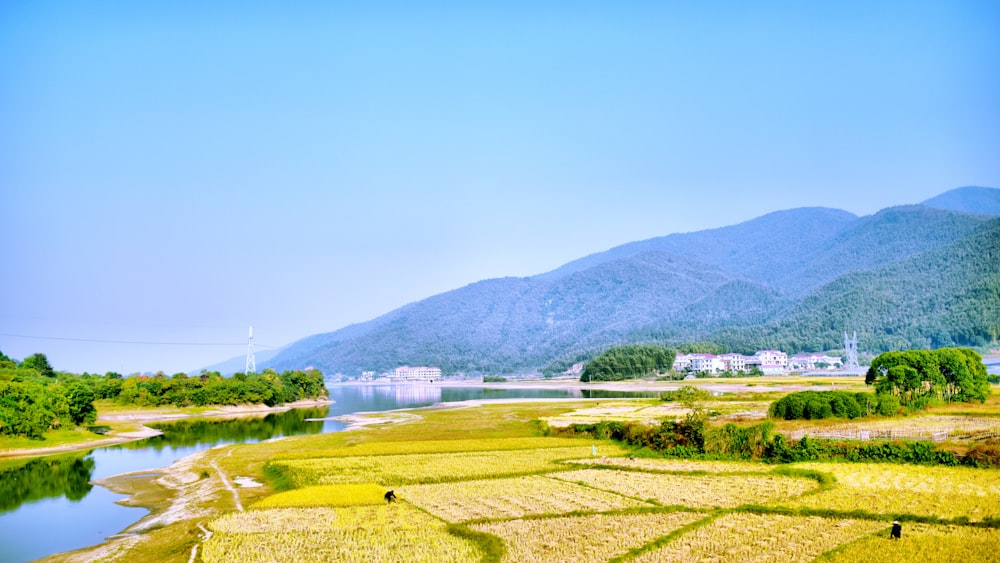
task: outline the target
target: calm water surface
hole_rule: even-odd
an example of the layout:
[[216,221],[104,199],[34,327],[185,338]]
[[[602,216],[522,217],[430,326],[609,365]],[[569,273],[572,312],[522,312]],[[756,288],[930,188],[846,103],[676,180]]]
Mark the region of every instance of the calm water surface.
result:
[[233,420],[187,420],[166,424],[149,424],[163,431],[163,435],[140,441],[83,452],[42,457],[0,463],[0,563],[18,563],[103,542],[106,537],[118,533],[147,514],[146,509],[117,505],[115,501],[127,498],[89,482],[118,474],[166,467],[178,459],[217,445],[257,442],[275,437],[340,431],[346,426],[342,422],[308,420],[358,412],[373,412],[433,405],[437,403],[484,399],[652,396],[657,394],[611,393],[598,391],[445,387],[415,384],[396,385],[329,386],[332,405],[270,414],[264,417]]

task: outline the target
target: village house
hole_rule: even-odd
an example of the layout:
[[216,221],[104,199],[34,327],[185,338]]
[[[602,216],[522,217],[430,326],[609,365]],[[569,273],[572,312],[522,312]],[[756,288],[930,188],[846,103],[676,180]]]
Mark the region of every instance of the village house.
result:
[[789,361],[789,370],[803,370],[834,369],[842,366],[842,358],[834,357],[824,354],[815,353],[811,354],[801,354],[793,356]]
[[713,374],[725,372],[738,373],[746,373],[756,368],[766,375],[780,375],[789,371],[789,361],[786,353],[775,350],[759,350],[752,356],[746,356],[735,353],[729,353],[717,355],[696,353],[690,354],[677,353],[673,367],[676,372],[688,371],[694,373],[706,373]]

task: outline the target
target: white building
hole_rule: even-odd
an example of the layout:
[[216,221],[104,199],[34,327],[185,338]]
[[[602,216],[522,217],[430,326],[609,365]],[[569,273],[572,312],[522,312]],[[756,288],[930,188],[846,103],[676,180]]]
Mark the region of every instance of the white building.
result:
[[441,369],[436,367],[427,367],[423,366],[419,367],[402,366],[395,369],[393,374],[389,376],[391,381],[433,381],[441,378]]
[[801,354],[793,356],[789,361],[789,368],[793,370],[802,370],[833,369],[842,366],[842,358],[832,357],[825,354],[814,353],[812,354]]
[[723,371],[723,364],[716,356],[709,354],[691,354],[687,356],[690,360],[690,371],[697,373],[717,373]]
[[683,371],[689,368],[691,364],[690,355],[687,354],[677,353],[673,365],[673,369],[678,372]]
[[780,366],[787,369],[788,361],[787,353],[775,350],[758,350],[754,355],[754,357],[762,367],[765,366]]
[[734,353],[725,353],[717,356],[717,359],[721,362],[723,371],[728,371],[734,373],[738,373],[746,371],[746,357],[740,354]]

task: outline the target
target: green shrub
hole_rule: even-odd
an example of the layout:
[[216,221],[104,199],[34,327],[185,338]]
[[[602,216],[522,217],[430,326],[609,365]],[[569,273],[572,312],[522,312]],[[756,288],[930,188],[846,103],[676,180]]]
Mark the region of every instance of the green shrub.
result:
[[769,409],[768,417],[788,420],[809,419],[821,419],[833,417],[837,417],[853,419],[867,414],[867,405],[871,403],[874,396],[867,393],[855,393],[843,391],[803,391],[789,394],[774,402]]
[[900,410],[900,402],[898,398],[893,395],[879,395],[878,399],[877,414],[884,416],[893,416]]

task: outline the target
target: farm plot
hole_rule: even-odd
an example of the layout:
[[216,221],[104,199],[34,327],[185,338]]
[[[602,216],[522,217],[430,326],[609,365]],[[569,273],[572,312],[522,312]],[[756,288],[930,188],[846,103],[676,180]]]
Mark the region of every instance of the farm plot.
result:
[[832,549],[886,527],[886,522],[777,515],[762,515],[747,513],[731,513],[720,517],[710,523],[682,535],[660,547],[640,554],[634,561],[641,562],[685,562],[692,561],[776,563],[807,562]]
[[384,500],[385,488],[372,483],[356,484],[324,485],[307,487],[279,493],[265,498],[254,504],[252,508],[284,508],[318,506],[352,506],[381,504]]
[[883,420],[862,420],[842,423],[800,426],[784,431],[791,439],[799,439],[803,436],[867,440],[872,439],[916,439],[942,441],[952,438],[960,438],[972,436],[1000,436],[1000,417],[982,417],[946,415],[927,415]]
[[472,525],[473,529],[501,537],[508,549],[504,562],[530,563],[571,562],[577,563],[603,562],[645,544],[706,516],[700,513],[684,512],[634,514],[604,514],[536,519],[521,519]]
[[211,523],[210,528],[216,532],[203,546],[202,559],[208,563],[238,561],[242,563],[271,562],[354,562],[358,561],[441,562],[464,562],[477,560],[481,554],[472,543],[447,533],[445,524],[414,508],[403,504],[323,509],[311,508],[256,510],[229,514]]
[[592,442],[583,443],[578,438],[532,437],[514,438],[409,441],[403,442],[366,442],[339,448],[285,452],[273,458],[274,460],[387,455],[467,452],[484,451],[530,449],[559,448],[588,445]]
[[767,473],[773,470],[774,466],[761,463],[738,461],[708,461],[665,458],[589,458],[569,460],[563,463],[571,465],[595,465],[614,466],[626,468],[668,472],[744,473],[751,472]]
[[551,427],[565,427],[574,424],[591,424],[606,421],[620,421],[649,423],[664,418],[681,418],[692,411],[677,403],[659,403],[651,404],[643,402],[628,402],[624,403],[607,404],[577,409],[561,415],[544,419]]
[[818,559],[822,563],[911,563],[915,561],[926,561],[962,563],[997,562],[1000,552],[1000,530],[976,528],[965,526],[947,526],[923,524],[904,524],[901,540],[888,541],[885,533],[876,534],[860,539]]
[[[575,424],[592,424],[608,421],[614,421],[656,424],[662,419],[679,419],[691,413],[690,409],[677,402],[664,402],[652,404],[631,402],[631,403],[602,405],[578,409],[558,416],[543,418],[552,427],[565,427]],[[762,418],[766,415],[770,403],[762,401],[712,401],[702,403],[701,407],[725,417]]]
[[559,480],[536,476],[406,486],[395,491],[399,497],[447,521],[460,522],[481,519],[519,518],[530,515],[551,514],[563,514],[576,511],[602,512],[649,505],[643,502],[613,493],[595,490]]
[[788,499],[799,496],[818,487],[818,483],[808,479],[774,475],[700,475],[696,476],[648,473],[631,471],[584,469],[550,474],[549,478],[579,483],[602,490],[611,491],[629,497],[654,500],[663,505],[677,505],[698,509],[729,508],[751,503],[760,504]]
[[[555,461],[592,455],[593,447],[589,444],[570,447],[536,449],[423,454],[382,455],[289,460],[271,462],[283,470],[296,487],[321,484],[358,483],[375,481],[387,486],[504,476],[535,473],[549,469],[558,469]],[[625,453],[618,445],[602,445],[597,451],[602,455],[615,456]]]
[[1000,517],[1000,470],[957,467],[932,467],[895,464],[802,463],[794,466],[833,474],[837,481],[834,487],[810,496],[783,503],[788,506],[841,510],[860,510],[887,515],[910,514],[951,518],[964,516],[973,521]]

